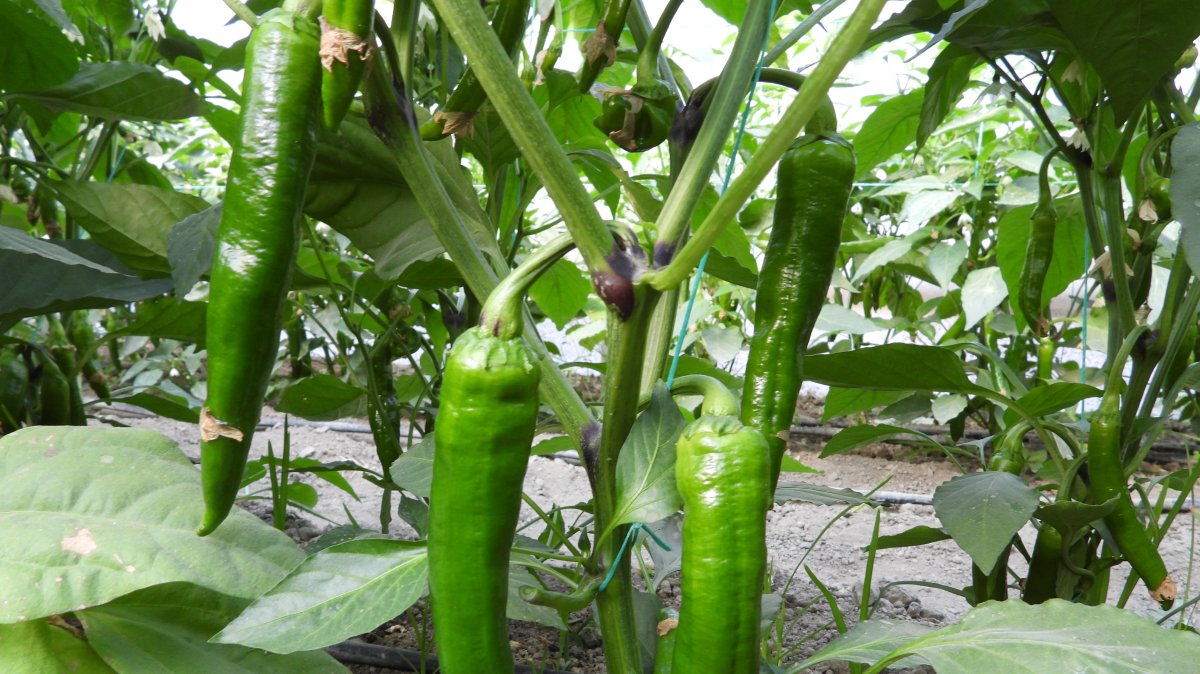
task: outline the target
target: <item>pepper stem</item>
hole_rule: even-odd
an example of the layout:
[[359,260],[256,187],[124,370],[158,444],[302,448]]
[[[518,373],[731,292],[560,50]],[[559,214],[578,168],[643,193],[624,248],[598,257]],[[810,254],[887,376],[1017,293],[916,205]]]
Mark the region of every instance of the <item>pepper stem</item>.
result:
[[706,375],[695,374],[676,377],[673,381],[671,387],[671,393],[694,394],[703,395],[702,413],[707,416],[737,416],[740,408],[737,398],[720,381],[713,377]]
[[666,33],[677,11],[682,4],[682,0],[669,0],[648,38],[639,55],[637,66],[637,81],[650,83],[658,79],[659,56]]
[[550,266],[574,247],[574,241],[570,235],[561,235],[536,250],[499,283],[486,300],[480,316],[480,325],[493,335],[501,339],[514,339],[524,331],[524,299],[530,287]]

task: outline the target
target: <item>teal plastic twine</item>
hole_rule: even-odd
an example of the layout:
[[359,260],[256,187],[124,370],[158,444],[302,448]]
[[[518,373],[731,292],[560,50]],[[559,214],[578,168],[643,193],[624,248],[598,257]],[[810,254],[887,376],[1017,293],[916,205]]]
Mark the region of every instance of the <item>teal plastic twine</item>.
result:
[[[645,531],[655,543],[665,551],[671,551],[671,547],[660,538],[648,527],[640,522],[635,522],[630,526],[619,550],[616,559],[622,559],[629,545],[636,540],[637,534],[641,531]],[[606,576],[598,588],[598,592],[604,591],[614,576],[618,565],[614,563],[610,567]]]
[[[675,377],[695,301],[709,255],[707,251],[697,266],[688,301],[686,305],[682,323],[665,384],[669,389]],[[761,57],[755,70],[730,155],[724,178],[718,194],[723,195],[731,182],[733,171],[748,119],[753,106],[756,89],[762,70],[765,64]],[[762,52],[766,51],[768,43],[769,29],[763,38]],[[777,0],[771,2],[771,16],[775,15]]]

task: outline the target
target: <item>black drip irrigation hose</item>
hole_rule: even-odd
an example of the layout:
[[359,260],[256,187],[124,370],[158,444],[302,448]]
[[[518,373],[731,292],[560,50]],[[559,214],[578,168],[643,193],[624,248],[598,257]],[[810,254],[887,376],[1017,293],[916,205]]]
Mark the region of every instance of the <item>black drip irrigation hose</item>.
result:
[[[399,671],[414,672],[422,671],[432,674],[438,672],[439,666],[437,657],[429,654],[423,655],[416,651],[398,649],[355,641],[347,641],[324,649],[327,653],[340,662],[347,664],[360,664]],[[525,665],[515,665],[514,674],[574,674],[565,671],[532,667]]]

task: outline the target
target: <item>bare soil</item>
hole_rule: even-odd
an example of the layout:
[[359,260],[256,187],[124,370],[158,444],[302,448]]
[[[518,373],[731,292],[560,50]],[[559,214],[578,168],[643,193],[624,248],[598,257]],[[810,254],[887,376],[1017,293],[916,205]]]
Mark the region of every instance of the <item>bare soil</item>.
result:
[[[848,509],[795,502],[777,505],[768,515],[768,546],[773,589],[781,596],[784,643],[775,647],[785,665],[802,661],[836,635],[828,605],[804,572],[805,565],[831,590],[848,621],[856,622],[867,556],[864,549],[870,542],[877,511],[864,507]],[[926,586],[902,584],[911,581],[961,587],[970,583],[970,558],[950,541],[920,547],[878,551],[870,597],[876,616],[918,621],[935,626],[958,620],[969,608],[961,597]],[[792,456],[820,473],[788,475],[783,479],[867,491],[886,481],[886,491],[929,495],[943,482],[958,474],[953,465],[930,454],[916,454],[905,448],[878,444],[860,452],[820,459],[821,442],[797,441],[788,446]],[[605,673],[599,634],[586,611],[573,615],[568,633],[528,623],[511,622],[510,632],[517,661],[534,667],[588,674]],[[353,472],[343,473],[357,492],[358,500],[309,474],[294,476],[318,490],[317,518],[307,513],[291,513],[287,532],[303,544],[335,525],[347,523],[346,510],[364,527],[379,526],[380,491]],[[542,508],[584,502],[591,494],[581,467],[560,458],[532,457],[524,489]],[[290,427],[292,454],[327,462],[349,460],[372,466],[376,463],[371,435],[300,426]],[[364,642],[433,653],[432,627],[422,602],[394,620],[357,639]],[[1195,578],[1187,594],[1182,587],[1195,551],[1192,546],[1194,515],[1181,515],[1162,547],[1166,563],[1181,584],[1181,596],[1195,596],[1200,587]],[[160,418],[134,416],[113,410],[113,421],[165,433],[191,457],[198,456],[197,430],[190,425]],[[941,526],[931,506],[905,504],[879,508],[880,534],[896,534],[917,525]],[[278,450],[283,445],[283,416],[269,412],[262,421],[276,425],[255,434],[253,455],[265,453],[268,441]],[[657,588],[657,594],[666,604],[679,604],[678,575],[674,574]],[[1129,604],[1133,610],[1150,613],[1156,608],[1140,587]],[[416,532],[394,517],[391,535],[414,538]],[[1125,579],[1124,565],[1114,571],[1112,602]],[[842,665],[819,665],[814,672],[848,672]],[[803,406],[811,416],[819,416],[819,402],[808,400]],[[354,664],[355,673],[392,671]],[[1034,532],[1028,526],[1021,536],[1031,547]],[[527,506],[521,516],[524,523],[536,518]]]

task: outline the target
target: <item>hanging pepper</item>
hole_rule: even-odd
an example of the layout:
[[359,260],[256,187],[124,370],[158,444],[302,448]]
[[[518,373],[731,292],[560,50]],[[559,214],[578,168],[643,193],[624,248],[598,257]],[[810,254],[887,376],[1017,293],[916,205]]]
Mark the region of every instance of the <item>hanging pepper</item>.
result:
[[725,673],[732,674],[758,674],[761,596],[766,566],[766,512],[772,502],[769,447],[762,433],[736,419],[737,402],[715,379],[707,388],[702,416],[683,430],[676,447],[676,484],[683,501],[682,600],[674,644],[672,673],[677,674]]
[[322,110],[324,126],[331,132],[336,132],[349,108],[357,91],[365,67],[375,53],[370,42],[374,11],[373,0],[324,0],[322,8],[320,54],[322,69]]
[[679,102],[678,96],[665,82],[658,78],[661,47],[666,33],[681,2],[675,0],[667,5],[640,53],[637,68],[636,84],[629,90],[603,90],[602,113],[592,123],[620,147],[630,152],[641,152],[654,148],[666,140],[672,128]]
[[760,429],[770,445],[771,491],[777,482],[786,442],[803,377],[803,355],[829,289],[855,171],[855,157],[851,145],[835,133],[801,136],[781,158],[778,171],[774,222],[759,278],[754,318],[754,335],[751,341],[741,407],[741,422]]
[[1048,335],[1051,325],[1043,311],[1044,305],[1042,297],[1046,277],[1052,262],[1057,215],[1053,203],[1053,194],[1050,187],[1048,174],[1051,160],[1058,151],[1057,147],[1044,157],[1039,172],[1039,199],[1031,218],[1031,228],[1019,282],[1018,305],[1035,334],[1040,337]]
[[283,306],[297,249],[304,194],[315,151],[315,135],[320,116],[319,29],[314,21],[290,10],[290,4],[261,16],[247,47],[240,128],[230,166],[211,279],[207,320],[208,396],[201,414],[202,485],[206,507],[199,535],[208,535],[224,520],[233,505],[270,374],[278,352]]

